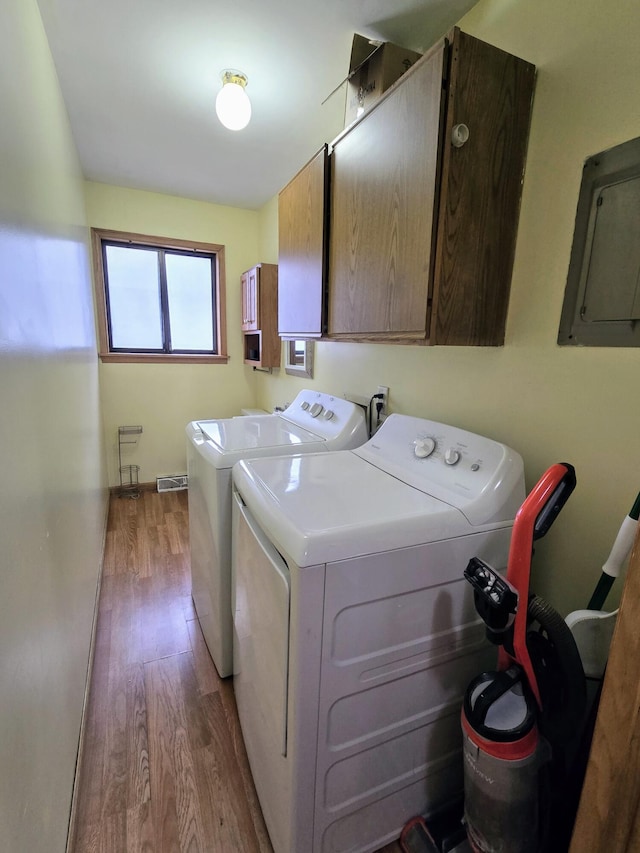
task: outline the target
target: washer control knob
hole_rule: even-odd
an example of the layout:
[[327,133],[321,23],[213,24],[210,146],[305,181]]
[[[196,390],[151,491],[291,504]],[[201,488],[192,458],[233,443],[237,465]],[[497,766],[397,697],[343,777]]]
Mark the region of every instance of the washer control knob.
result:
[[300,404],[302,409],[306,411],[307,410],[309,409],[309,403],[305,400]]
[[315,403],[310,406],[309,412],[312,417],[315,418],[319,416],[323,410],[323,405],[319,403]]
[[330,420],[334,417],[334,413],[332,410],[326,409],[323,416],[325,420]]
[[427,437],[429,438],[417,439],[414,442],[414,453],[417,458],[425,458],[431,455],[435,449],[436,445],[434,439]]
[[459,451],[454,448],[448,448],[445,453],[444,458],[445,464],[452,466],[457,464],[460,459],[461,455]]

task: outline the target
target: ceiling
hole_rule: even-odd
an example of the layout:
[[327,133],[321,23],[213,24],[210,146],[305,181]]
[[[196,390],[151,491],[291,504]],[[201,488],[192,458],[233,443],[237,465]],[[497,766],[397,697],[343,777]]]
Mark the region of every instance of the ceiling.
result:
[[[347,75],[354,32],[423,52],[474,6],[476,0],[249,0],[235,4],[211,0],[38,0],[85,177],[90,180],[256,210],[273,197],[319,148],[338,134],[343,127],[346,85],[328,97]],[[247,92],[252,104],[252,119],[245,131],[227,131],[216,119],[214,104],[220,84],[220,72],[227,68],[240,69],[248,78]]]

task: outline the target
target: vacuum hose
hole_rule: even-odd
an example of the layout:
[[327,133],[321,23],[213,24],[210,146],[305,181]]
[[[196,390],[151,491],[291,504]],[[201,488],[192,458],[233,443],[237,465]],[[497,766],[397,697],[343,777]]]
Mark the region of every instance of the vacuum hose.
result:
[[581,658],[573,634],[565,621],[555,609],[538,596],[532,596],[528,606],[528,616],[527,645],[541,694],[542,706],[538,721],[540,730],[555,750],[579,731],[586,707],[586,682]]

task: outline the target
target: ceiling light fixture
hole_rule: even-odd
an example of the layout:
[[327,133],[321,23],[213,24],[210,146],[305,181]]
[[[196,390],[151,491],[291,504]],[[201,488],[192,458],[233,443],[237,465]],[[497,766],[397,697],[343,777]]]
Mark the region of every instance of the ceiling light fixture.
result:
[[248,124],[251,117],[251,104],[245,90],[249,79],[241,72],[233,70],[225,70],[221,73],[222,87],[216,98],[216,112],[220,121],[226,128],[236,131],[245,128]]

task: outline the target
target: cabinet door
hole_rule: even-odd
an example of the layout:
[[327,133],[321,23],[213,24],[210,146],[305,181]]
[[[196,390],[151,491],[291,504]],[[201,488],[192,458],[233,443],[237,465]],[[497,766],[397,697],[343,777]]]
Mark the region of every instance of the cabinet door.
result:
[[278,295],[278,268],[276,264],[261,263],[241,275],[244,360],[255,367],[262,367],[266,368],[279,367],[281,356],[281,341],[278,336],[276,326]]
[[333,337],[390,340],[424,340],[427,335],[437,179],[444,54],[446,48],[441,44],[406,73],[387,96],[336,142],[331,155],[332,178],[329,277],[328,336]]
[[318,337],[322,334],[326,247],[326,195],[328,175],[328,149],[325,147],[305,166],[279,194],[278,212],[279,236],[278,332],[280,336],[295,337]]
[[[429,343],[441,345],[502,345],[504,337],[535,78],[535,66],[460,31],[456,27],[452,39],[449,90],[443,151],[438,230],[433,296],[433,319]],[[460,147],[451,144],[452,130],[459,123],[469,128],[468,141]]]
[[242,325],[241,327],[243,331],[253,331],[259,328],[258,308],[259,292],[258,294],[259,282],[259,269],[255,267],[250,270],[242,274],[241,281],[242,305]]

